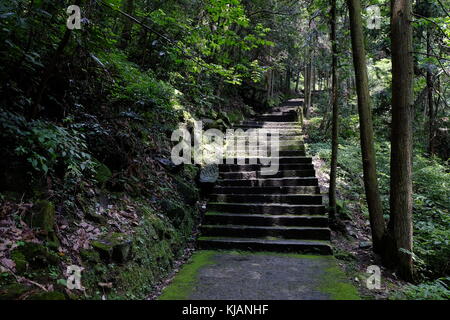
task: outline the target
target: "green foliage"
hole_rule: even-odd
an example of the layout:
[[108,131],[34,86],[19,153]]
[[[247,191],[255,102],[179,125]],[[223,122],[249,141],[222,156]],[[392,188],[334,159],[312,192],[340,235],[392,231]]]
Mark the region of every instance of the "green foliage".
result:
[[87,146],[85,140],[85,135],[75,129],[65,128],[43,120],[37,120],[30,122],[26,122],[22,116],[8,112],[0,113],[1,125],[3,129],[1,134],[6,139],[12,139],[13,149],[16,155],[21,157],[24,156],[34,170],[44,175],[54,173],[56,165],[61,164],[64,166],[64,173],[67,178],[80,178],[85,174],[89,174],[92,172],[93,164],[91,157],[87,150]]
[[[414,245],[415,263],[421,276],[427,278],[434,278],[448,274],[449,270],[448,258],[450,257],[450,200],[449,195],[450,175],[442,161],[437,158],[426,158],[416,149],[413,160],[414,238]],[[338,171],[338,189],[349,204],[359,209],[368,216],[368,211],[364,196],[364,189],[362,177],[362,165],[359,141],[353,135],[341,140],[339,146]],[[386,219],[389,217],[390,163],[390,144],[386,141],[378,140],[375,145],[377,160],[377,168],[381,198]],[[331,158],[331,147],[329,142],[323,142],[323,136],[321,131],[319,118],[313,118],[309,121],[308,132],[312,143],[308,145],[310,153],[318,156],[328,164]],[[344,123],[352,122],[355,117],[343,120]]]
[[123,100],[131,102],[144,102],[151,99],[153,105],[160,105],[168,107],[174,94],[174,88],[165,82],[156,80],[151,70],[144,72],[134,63],[129,61],[124,53],[119,51],[113,51],[109,53],[102,53],[99,58],[106,66],[118,79],[115,84],[112,94],[113,99]]
[[400,292],[395,293],[391,298],[394,299],[417,300],[450,300],[450,291],[449,287],[450,279],[449,277],[436,280],[433,282],[428,282],[417,285],[409,285]]

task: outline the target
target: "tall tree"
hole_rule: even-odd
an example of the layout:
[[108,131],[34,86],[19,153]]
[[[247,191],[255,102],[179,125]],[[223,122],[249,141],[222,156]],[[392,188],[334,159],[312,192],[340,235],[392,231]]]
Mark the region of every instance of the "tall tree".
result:
[[[123,49],[127,47],[131,39],[132,28],[133,26],[133,21],[127,17],[123,17],[123,21],[124,25],[122,31],[119,47]],[[134,11],[134,0],[126,0],[123,4],[123,11],[128,15],[133,15]]]
[[331,0],[330,21],[330,38],[332,45],[332,86],[331,90],[332,102],[332,152],[331,161],[330,180],[329,195],[330,217],[331,221],[336,220],[336,176],[337,168],[338,146],[338,103],[337,80],[337,54],[336,31],[336,0]]
[[412,251],[413,244],[412,209],[412,156],[413,80],[412,31],[412,15],[411,0],[391,0],[391,41],[392,63],[392,118],[391,141],[391,169],[390,192],[390,218],[389,229],[393,235],[399,271],[400,276],[410,280],[413,274]]
[[376,162],[373,137],[372,115],[369,95],[366,56],[362,26],[361,7],[359,0],[347,0],[349,13],[352,48],[356,82],[356,86],[358,101],[358,106],[360,129],[360,135],[365,188],[372,234],[373,248],[375,252],[381,252],[386,228],[382,210],[382,206],[379,193],[378,182],[376,172]]

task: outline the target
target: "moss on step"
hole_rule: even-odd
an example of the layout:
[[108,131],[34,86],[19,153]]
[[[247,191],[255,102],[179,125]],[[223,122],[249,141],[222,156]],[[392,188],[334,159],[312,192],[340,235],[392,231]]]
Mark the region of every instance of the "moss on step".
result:
[[162,294],[158,299],[161,300],[183,300],[188,299],[189,295],[193,291],[194,287],[197,277],[198,272],[201,268],[214,263],[214,259],[213,258],[217,251],[212,251],[206,250],[204,251],[200,251],[194,254],[186,265],[184,265],[180,272],[177,275],[169,287],[165,288]]
[[235,250],[230,251],[226,250],[223,250],[224,253],[240,255],[246,256],[255,255],[268,255],[273,256],[288,257],[304,259],[322,259],[327,257],[325,256],[314,255],[304,254],[290,253],[272,252],[266,251],[254,252]]

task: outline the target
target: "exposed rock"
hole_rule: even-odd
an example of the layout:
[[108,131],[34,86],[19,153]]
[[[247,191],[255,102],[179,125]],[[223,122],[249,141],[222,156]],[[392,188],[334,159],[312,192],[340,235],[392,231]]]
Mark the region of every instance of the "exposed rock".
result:
[[161,206],[164,211],[168,217],[174,225],[174,226],[178,227],[184,219],[186,217],[187,213],[184,208],[168,200],[164,200],[161,202]]
[[80,255],[82,259],[85,262],[94,263],[99,263],[100,261],[100,253],[99,255],[98,251],[85,249],[81,249],[80,251]]
[[348,225],[346,227],[347,234],[352,237],[357,239],[358,237],[357,235],[353,229],[353,228]]
[[55,218],[55,208],[52,202],[46,200],[42,200],[35,203],[31,211],[25,218],[26,223],[31,227],[40,229],[48,235],[54,232]]
[[176,184],[178,192],[181,194],[185,202],[190,205],[194,205],[198,200],[199,199],[199,195],[198,191],[195,186],[192,186],[186,183],[179,178],[176,178]]
[[202,183],[210,183],[215,184],[219,177],[219,168],[217,164],[208,164],[201,169],[199,177],[199,182]]
[[87,219],[91,221],[102,225],[106,225],[107,223],[107,218],[90,210],[88,210],[85,214],[86,219]]
[[156,157],[155,160],[156,160],[167,170],[172,173],[177,173],[183,168],[183,164],[177,165],[176,165],[169,159],[158,157]]
[[359,244],[359,248],[363,249],[367,249],[371,247],[372,247],[372,243],[368,241],[360,241]]
[[19,272],[24,272],[29,268],[34,270],[39,269],[45,268],[49,265],[57,265],[59,261],[59,256],[49,250],[44,245],[30,242],[26,242],[25,244],[18,247],[12,251],[11,256],[16,265],[16,270]]
[[120,233],[111,233],[97,240],[91,242],[91,244],[96,251],[98,252],[101,259],[108,263],[113,262],[117,262],[122,263],[127,262],[131,254],[132,241],[130,240],[128,235]]
[[223,131],[229,127],[229,126],[224,120],[220,119],[216,120],[206,119],[202,119],[204,130],[215,129]]

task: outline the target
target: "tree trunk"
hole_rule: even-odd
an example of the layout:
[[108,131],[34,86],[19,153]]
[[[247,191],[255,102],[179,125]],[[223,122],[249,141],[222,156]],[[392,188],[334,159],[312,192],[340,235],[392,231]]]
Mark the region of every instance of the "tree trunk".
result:
[[305,109],[304,111],[305,117],[308,117],[309,112],[311,105],[311,83],[312,77],[311,72],[312,74],[311,52],[309,51],[307,55],[306,71],[305,72],[306,75],[305,80]]
[[373,244],[373,248],[375,252],[381,252],[385,233],[385,221],[384,221],[376,173],[376,162],[373,138],[373,130],[368,81],[366,57],[362,27],[361,10],[360,0],[347,0],[347,3],[349,11],[352,47],[356,82],[356,88],[358,99],[358,106],[362,157],[364,176],[364,183],[370,219]]
[[[428,153],[430,156],[434,154],[434,146],[433,142],[434,136],[434,116],[433,93],[433,89],[432,72],[428,66],[426,77],[427,92],[428,108],[428,117],[429,115],[428,124]],[[429,26],[427,26],[427,54],[432,54],[431,49],[431,31]]]
[[[120,44],[119,47],[123,49],[125,49],[128,45],[128,44],[131,40],[131,38],[133,23],[130,19],[124,17],[124,26],[122,31]],[[132,16],[134,13],[134,0],[126,0],[124,3],[123,11],[129,15]]]
[[337,167],[338,145],[338,108],[337,75],[337,54],[336,31],[336,0],[331,0],[331,6],[330,17],[331,15],[330,25],[331,33],[330,38],[332,45],[332,94],[331,92],[332,100],[332,154],[331,159],[330,182],[329,193],[330,221],[336,221],[336,177]]
[[412,40],[412,14],[411,1],[405,0],[391,0],[391,41],[392,63],[392,120],[391,143],[391,172],[390,195],[390,218],[389,229],[393,235],[399,273],[404,279],[411,280],[413,275],[412,250],[413,246],[412,209],[412,131],[413,73]]

